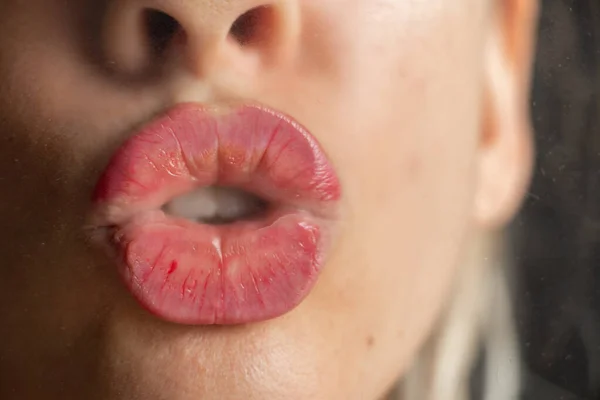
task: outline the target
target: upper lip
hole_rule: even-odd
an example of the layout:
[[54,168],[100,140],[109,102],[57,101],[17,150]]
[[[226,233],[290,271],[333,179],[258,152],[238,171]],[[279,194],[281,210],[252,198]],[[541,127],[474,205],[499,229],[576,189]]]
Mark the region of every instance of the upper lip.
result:
[[[218,117],[202,119],[197,125],[181,126],[178,131],[163,126],[161,118],[144,127],[141,133],[129,138],[112,158],[112,162],[120,165],[105,172],[100,178],[93,195],[94,208],[91,214],[89,227],[94,229],[122,225],[143,212],[159,209],[174,198],[198,187],[216,184],[236,187],[249,191],[267,201],[293,208],[305,210],[314,216],[326,220],[335,219],[337,215],[337,202],[341,194],[337,178],[328,163],[320,146],[304,128],[285,115],[256,104],[230,105],[209,107],[193,103],[185,103],[177,106],[168,111],[165,117],[169,122],[180,121],[179,114],[194,110],[190,115],[211,114]],[[247,174],[248,180],[228,181],[228,164],[239,173],[239,165],[234,165],[244,158],[243,150],[233,148],[234,142],[229,153],[220,141],[218,116],[230,112],[252,112],[252,109],[273,115],[280,125],[263,128],[269,130],[269,142],[274,140],[279,133],[281,125],[292,124],[303,136],[302,140],[309,142],[315,161],[311,166],[312,170],[303,170],[301,164],[296,171],[287,171],[287,176],[257,177],[262,180],[261,185],[256,185],[257,174],[252,170]],[[132,171],[135,165],[138,169],[141,164],[129,158],[132,153],[146,158],[145,166],[166,173],[162,182],[145,182],[143,171]],[[195,140],[213,141],[210,145],[203,144],[199,153],[181,144],[181,136],[185,131],[203,129],[203,134],[195,136]],[[161,136],[161,142],[170,141],[173,146],[169,148],[154,149],[150,152],[140,151],[131,151],[131,147],[140,146],[144,141],[151,142],[153,135]],[[250,143],[258,157],[253,160],[245,160],[248,168],[259,168],[264,161],[266,149],[272,143]],[[207,163],[208,169],[218,169],[208,171],[198,164],[198,159],[211,156],[206,149],[213,147],[216,151],[215,157],[222,159]],[[286,146],[293,146],[293,139],[282,145],[276,158],[286,158]],[[244,131],[238,139],[252,142],[253,138],[250,131],[249,137]],[[128,180],[128,185],[123,185],[123,179],[114,179],[115,170]],[[279,180],[277,189],[274,180]],[[161,157],[153,159],[158,153]],[[303,174],[309,178],[303,180]],[[281,186],[288,186],[282,191]],[[152,142],[145,145],[152,146]]]

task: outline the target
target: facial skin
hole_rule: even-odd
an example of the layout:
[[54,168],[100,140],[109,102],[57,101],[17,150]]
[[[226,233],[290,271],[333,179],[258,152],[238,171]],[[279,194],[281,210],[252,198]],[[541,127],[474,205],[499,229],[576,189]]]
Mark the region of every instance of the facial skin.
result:
[[[2,256],[0,290],[0,399],[203,399],[320,400],[381,398],[409,367],[443,310],[454,276],[474,238],[499,229],[515,211],[526,187],[532,158],[526,108],[535,2],[531,1],[433,0],[287,0],[282,2],[258,0],[0,0],[0,252]],[[113,262],[89,244],[83,231],[92,189],[108,158],[133,129],[182,101],[217,103],[253,100],[290,114],[313,132],[334,164],[343,185],[342,219],[335,247],[313,293],[291,313],[271,321],[239,327],[190,327],[165,323],[142,310],[120,283]],[[138,18],[146,7],[164,11],[180,23],[187,39],[171,45],[161,58],[148,55]],[[249,33],[243,45],[227,34],[233,22],[245,12],[261,5],[270,7],[274,17],[260,21],[264,30]]]

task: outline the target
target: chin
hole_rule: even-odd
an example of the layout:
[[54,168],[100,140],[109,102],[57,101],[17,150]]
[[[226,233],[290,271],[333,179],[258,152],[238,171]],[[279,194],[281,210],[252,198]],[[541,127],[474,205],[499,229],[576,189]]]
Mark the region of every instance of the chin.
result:
[[300,343],[298,332],[290,332],[278,324],[253,325],[233,327],[194,327],[169,324],[138,313],[127,318],[117,318],[105,335],[104,356],[101,362],[102,378],[100,384],[104,398],[114,400],[199,400],[313,400],[343,398],[331,391],[336,385],[331,385],[333,375],[325,372],[332,369],[327,361],[329,357],[319,356],[317,341],[305,332]]

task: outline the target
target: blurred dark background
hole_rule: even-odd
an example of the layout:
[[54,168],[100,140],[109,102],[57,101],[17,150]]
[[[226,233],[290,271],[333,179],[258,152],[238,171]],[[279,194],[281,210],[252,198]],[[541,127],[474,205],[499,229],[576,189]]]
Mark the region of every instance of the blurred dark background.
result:
[[543,0],[532,102],[533,123],[536,132],[537,162],[534,181],[523,209],[513,225],[515,302],[521,347],[526,361],[526,390],[530,399],[600,399],[600,257],[600,105],[598,99],[600,88],[600,0]]

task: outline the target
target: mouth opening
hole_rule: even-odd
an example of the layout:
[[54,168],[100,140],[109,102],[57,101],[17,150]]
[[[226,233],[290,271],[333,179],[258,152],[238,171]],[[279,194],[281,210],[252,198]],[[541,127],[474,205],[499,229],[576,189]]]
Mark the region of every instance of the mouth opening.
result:
[[276,207],[273,203],[244,190],[230,187],[212,186],[200,188],[177,197],[165,204],[162,209],[167,215],[187,219],[199,223],[213,225],[225,225],[245,221],[256,221],[264,218]]

